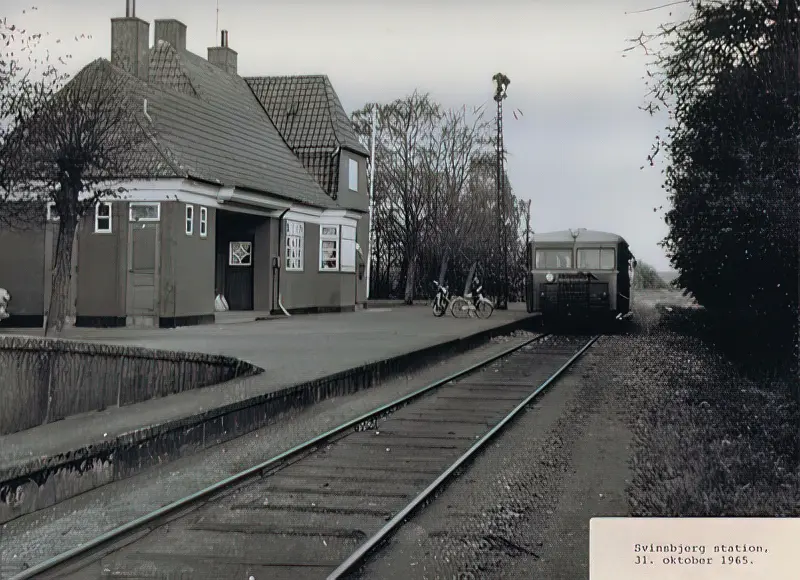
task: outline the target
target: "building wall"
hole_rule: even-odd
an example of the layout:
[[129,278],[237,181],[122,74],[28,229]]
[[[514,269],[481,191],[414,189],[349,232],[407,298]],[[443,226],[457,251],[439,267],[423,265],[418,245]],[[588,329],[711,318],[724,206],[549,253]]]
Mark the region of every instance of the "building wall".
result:
[[205,323],[214,321],[215,251],[216,211],[208,206],[208,228],[206,237],[200,237],[200,204],[193,204],[193,230],[191,235],[187,235],[185,225],[187,203],[176,202],[161,202],[161,255],[160,290],[161,295],[159,316],[163,326]]
[[127,276],[128,204],[122,201],[112,201],[111,206],[111,233],[95,233],[95,217],[93,212],[89,212],[80,222],[77,235],[76,316],[76,326],[125,326],[125,305]]
[[254,236],[254,275],[253,306],[255,311],[269,311],[272,306],[272,266],[273,246],[271,241],[273,229],[277,231],[277,220],[272,217],[255,227]]
[[362,251],[362,257],[357,256],[356,260],[357,272],[360,264],[364,264],[364,274],[360,279],[357,274],[355,283],[357,286],[357,304],[366,304],[367,298],[366,259],[369,260],[369,217],[366,213],[358,222],[356,229],[356,240]]
[[[366,172],[367,162],[363,156],[341,149],[339,164],[340,163],[338,196],[337,201],[343,207],[364,212],[368,211],[369,200],[367,184],[367,176]],[[349,187],[349,160],[354,158],[358,163],[358,191],[352,191]]]
[[286,269],[285,258],[285,236],[281,235],[281,277],[280,284],[283,307],[290,311],[295,310],[307,310],[353,308],[355,301],[355,284],[356,274],[349,272],[327,272],[319,270],[319,262],[320,224],[305,222],[303,252],[303,271],[291,271]]
[[283,242],[282,236],[280,236],[280,219],[274,218],[269,220],[268,225],[269,252],[270,260],[270,282],[267,294],[268,298],[268,307],[263,310],[279,311],[278,298],[276,290],[278,287],[278,281],[272,275],[272,264],[273,258],[277,258],[280,268],[280,272],[275,275],[280,278],[280,288],[284,287],[286,275],[285,265],[280,262],[285,259],[284,250],[281,246]]
[[5,288],[12,296],[8,311],[13,316],[0,322],[0,326],[41,326],[45,307],[43,293],[45,274],[44,256],[45,240],[45,229],[41,226],[28,229],[12,229],[2,224],[0,228],[0,287]]
[[[200,237],[200,210],[203,199],[194,199],[194,228],[191,237],[185,234],[185,203],[160,196],[161,216],[159,226],[160,266],[157,284],[160,323],[184,325],[213,321],[214,314],[217,208],[208,205],[208,232],[205,238]],[[305,223],[304,250],[304,268],[302,272],[287,271],[285,267],[285,238],[279,236],[279,220],[264,218],[264,223],[255,226],[253,308],[258,311],[278,309],[272,265],[273,256],[281,258],[280,287],[284,307],[295,312],[348,308],[365,299],[365,280],[359,280],[357,272],[319,272],[319,221]],[[127,201],[114,200],[111,205],[112,233],[95,233],[94,212],[87,213],[79,225],[75,247],[72,303],[77,324],[84,326],[124,325],[127,312],[129,229]],[[20,316],[27,317],[27,325],[40,326],[47,307],[50,263],[58,230],[57,224],[50,223],[43,227],[18,231],[0,227],[0,287],[6,287],[12,295],[10,310],[15,319],[6,320],[3,326],[22,324]],[[360,202],[353,191],[348,206],[367,206],[365,164],[360,165]],[[367,251],[367,219],[365,215],[357,224],[357,240],[363,251]],[[343,190],[349,186],[345,169]],[[343,151],[343,163],[347,164],[348,154]]]
[[[339,196],[338,201],[343,207],[363,212],[363,216],[359,221],[357,227],[356,240],[362,251],[365,261],[369,257],[369,192],[367,178],[367,158],[342,149],[340,156],[339,189]],[[358,192],[349,189],[349,159],[355,159],[359,163],[358,176]],[[358,292],[356,302],[362,304],[366,302],[366,296],[367,282],[366,277],[359,279],[357,275],[355,282]],[[357,257],[357,267],[360,261]]]

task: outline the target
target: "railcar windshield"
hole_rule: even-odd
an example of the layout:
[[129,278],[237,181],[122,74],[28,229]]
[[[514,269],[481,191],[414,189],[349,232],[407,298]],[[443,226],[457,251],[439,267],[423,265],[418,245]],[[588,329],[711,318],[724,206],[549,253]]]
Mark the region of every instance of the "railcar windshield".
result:
[[546,250],[536,250],[535,269],[568,269],[572,268],[572,249],[559,250],[552,249]]
[[577,263],[579,269],[600,270],[613,270],[615,266],[615,252],[613,249],[587,248],[577,250]]

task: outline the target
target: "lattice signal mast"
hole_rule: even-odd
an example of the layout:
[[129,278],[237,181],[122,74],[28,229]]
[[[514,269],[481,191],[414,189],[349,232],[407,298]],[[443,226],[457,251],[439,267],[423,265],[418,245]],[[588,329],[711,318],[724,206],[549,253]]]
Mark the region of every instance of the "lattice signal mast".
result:
[[507,88],[511,81],[504,73],[497,73],[492,78],[495,84],[495,92],[494,99],[497,103],[497,135],[496,140],[497,160],[496,177],[498,221],[498,232],[501,245],[502,267],[502,281],[497,303],[497,309],[508,309],[508,262],[507,217],[504,190],[504,158],[503,129],[503,101],[507,96]]

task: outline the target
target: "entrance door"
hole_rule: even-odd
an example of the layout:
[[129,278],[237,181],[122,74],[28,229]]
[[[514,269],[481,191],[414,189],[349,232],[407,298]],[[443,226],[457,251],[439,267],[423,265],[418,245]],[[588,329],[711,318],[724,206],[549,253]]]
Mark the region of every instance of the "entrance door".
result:
[[132,222],[129,227],[128,254],[128,266],[127,316],[132,319],[132,324],[154,324],[158,305],[158,272],[159,232],[158,223]]
[[224,280],[224,294],[227,300],[230,310],[253,310],[253,293],[254,285],[253,258],[254,236],[243,237],[244,239],[233,240],[228,242]]

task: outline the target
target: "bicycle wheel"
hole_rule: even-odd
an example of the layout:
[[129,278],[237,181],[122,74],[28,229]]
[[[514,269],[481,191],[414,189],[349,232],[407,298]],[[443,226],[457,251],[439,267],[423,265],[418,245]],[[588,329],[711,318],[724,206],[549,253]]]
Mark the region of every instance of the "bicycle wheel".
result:
[[492,314],[494,309],[492,304],[487,301],[480,301],[477,307],[477,316],[482,319],[489,318]]
[[444,315],[446,311],[446,306],[440,301],[435,301],[433,305],[433,313],[435,317],[440,317]]
[[457,318],[465,318],[469,317],[469,305],[468,301],[461,297],[457,297],[452,303],[452,315]]

